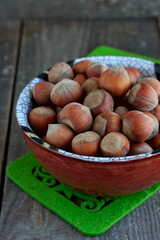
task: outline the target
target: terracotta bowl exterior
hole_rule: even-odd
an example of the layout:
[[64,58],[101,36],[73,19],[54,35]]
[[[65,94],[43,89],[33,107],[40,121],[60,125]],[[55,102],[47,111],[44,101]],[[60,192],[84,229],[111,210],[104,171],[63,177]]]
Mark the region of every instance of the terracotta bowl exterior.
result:
[[[24,103],[21,101],[23,93],[22,92],[17,103],[16,114],[18,123],[21,129],[25,140],[30,150],[35,156],[42,166],[52,175],[61,182],[72,188],[84,193],[102,196],[118,196],[130,194],[144,189],[160,181],[160,154],[158,153],[153,154],[151,153],[121,158],[91,158],[76,155],[71,153],[67,154],[57,150],[57,149],[46,144],[33,133],[28,124],[27,119],[27,115],[32,106],[26,107],[26,112],[24,113],[25,117],[22,122],[20,118],[20,106],[22,107]],[[31,101],[31,94],[29,93],[28,97]],[[27,92],[26,87],[23,92]],[[31,84],[30,90],[33,86]]]

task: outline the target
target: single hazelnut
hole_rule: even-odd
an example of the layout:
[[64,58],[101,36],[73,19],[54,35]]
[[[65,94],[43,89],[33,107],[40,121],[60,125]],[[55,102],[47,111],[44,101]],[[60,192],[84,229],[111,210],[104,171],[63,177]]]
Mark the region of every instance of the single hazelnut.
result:
[[160,99],[160,83],[157,79],[153,78],[144,78],[142,79],[138,82],[143,83],[144,83],[149,85],[153,87],[153,88],[157,93],[159,101]]
[[86,75],[82,74],[77,74],[74,78],[73,80],[77,82],[81,85],[85,82],[87,78]]
[[127,107],[123,106],[119,106],[115,108],[114,112],[118,114],[121,118],[123,118],[124,114],[128,112],[129,111]]
[[74,73],[77,74],[82,73],[80,74],[85,74],[86,72],[87,67],[93,62],[90,60],[82,60],[82,61],[75,63],[72,68]]
[[121,66],[117,65],[119,66],[115,66],[108,69],[101,74],[99,81],[99,87],[104,89],[108,91],[115,96],[121,96],[125,94],[129,89],[131,85],[129,76],[127,72],[124,68],[125,67]]
[[77,154],[82,155],[91,156],[95,156],[97,155],[99,151],[99,147],[100,141],[101,139],[99,135],[94,132],[90,131],[86,131],[86,132],[81,133],[77,135],[72,139],[72,144],[71,142],[72,147],[72,151]]
[[135,155],[139,154],[148,153],[153,151],[152,147],[147,143],[146,142],[136,143],[131,142],[130,145],[130,149],[128,153],[128,155]]
[[82,84],[82,88],[86,94],[89,94],[90,92],[99,88],[98,81],[93,78],[89,78]]
[[148,138],[150,139],[154,137],[156,134],[157,136],[157,134],[159,131],[159,122],[157,118],[152,114],[149,112],[142,112],[151,118],[153,122],[154,126],[153,125],[153,130],[151,136]]
[[125,67],[125,69],[127,72],[129,76],[131,84],[131,86],[135,85],[140,78],[141,77],[141,73],[138,69],[131,67]]
[[147,84],[143,83],[137,83],[130,89],[129,94],[127,98],[127,101],[138,110],[145,111],[150,111],[154,109],[158,104],[158,96],[156,92],[153,88],[153,87]]
[[108,111],[101,113],[102,114],[96,116],[96,118],[94,120],[92,127],[92,131],[96,132],[98,134],[102,137],[106,135],[107,133],[112,132],[119,132],[121,131],[121,127],[122,123],[121,124],[121,119],[118,114],[117,114],[113,112]]
[[29,123],[34,132],[40,137],[44,137],[46,134],[48,126],[48,124],[51,124],[56,122],[56,114],[52,108],[47,106],[39,106],[41,107],[37,107],[33,109],[32,109],[28,116]]
[[130,147],[130,145],[129,141],[126,136],[125,137],[122,133],[112,132],[110,133],[108,133],[102,140],[100,144],[100,147],[102,152],[104,156],[109,157],[121,157],[125,156],[128,152]]
[[134,142],[143,142],[149,138],[153,132],[154,124],[152,119],[148,116],[142,112],[135,110],[131,111],[129,111],[123,116],[122,123],[122,130],[124,135],[130,140]]
[[102,113],[103,112],[107,110],[113,111],[114,102],[112,96],[106,91],[102,89],[98,89],[90,92],[85,98],[83,104],[88,107],[89,107],[93,115],[95,116]]
[[94,62],[92,63],[88,66],[86,70],[86,74],[88,77],[88,78],[92,77],[96,77],[99,78],[104,71],[108,69],[108,66],[105,64],[101,62]]
[[158,120],[160,123],[160,104],[158,104],[151,112]]
[[69,64],[68,64],[64,62],[59,62],[52,66],[53,67],[49,70],[48,77],[48,81],[55,84],[65,78],[72,79],[74,78],[74,74],[72,69]]
[[62,123],[65,124],[71,128],[77,133],[79,133],[85,131],[86,131],[91,127],[93,119],[89,108],[81,104],[75,102],[67,104],[59,113],[58,112],[57,119],[58,123]]
[[48,105],[52,103],[50,97],[51,90],[52,90],[54,86],[55,85],[49,82],[45,82],[44,81],[37,83],[33,88],[32,95],[33,93],[33,97],[38,104],[41,105]]
[[48,127],[45,139],[46,142],[61,149],[65,149],[70,146],[72,140],[75,134],[74,133],[69,127],[64,124],[48,124]]
[[79,83],[78,83],[75,81],[68,79],[63,79],[55,85],[51,92],[50,96],[51,100],[56,106],[63,107],[69,103],[79,101],[82,96],[83,92],[83,90]]

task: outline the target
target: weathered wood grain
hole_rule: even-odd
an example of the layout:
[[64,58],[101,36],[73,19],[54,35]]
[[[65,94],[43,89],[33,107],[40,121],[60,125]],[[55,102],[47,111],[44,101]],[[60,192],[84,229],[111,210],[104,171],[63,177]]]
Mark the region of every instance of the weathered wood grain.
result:
[[5,146],[7,149],[8,140],[7,138],[8,130],[10,127],[10,112],[12,108],[12,95],[14,86],[15,74],[16,63],[17,59],[18,47],[19,36],[20,26],[19,22],[13,22],[9,21],[7,22],[0,22],[0,77],[0,110],[1,114],[0,119],[0,179],[1,179],[2,169],[2,167],[4,163],[6,155],[5,154]]
[[0,19],[57,19],[102,19],[133,18],[140,17],[144,18],[159,17],[160,2],[156,0],[148,1],[150,0],[143,0],[139,1],[135,0],[130,1],[124,0],[123,1],[117,0],[86,0],[88,1],[80,0],[60,0],[62,1],[57,0],[51,1],[47,0],[41,0],[40,2],[37,0],[30,0],[26,1],[16,0],[15,1],[9,0],[1,0],[0,9]]
[[[59,61],[64,61],[85,55],[95,47],[102,45],[108,45],[141,54],[147,55],[151,57],[157,57],[160,53],[160,41],[157,22],[150,20],[144,20],[138,21],[130,20],[122,21],[28,21],[24,23],[23,32],[17,77],[14,103],[14,107],[20,91],[31,78],[35,76],[44,69]],[[42,240],[64,240],[68,239],[87,240],[140,240],[156,240],[160,239],[160,193],[156,194],[124,218],[105,233],[96,237],[87,237],[78,232],[67,223],[35,201],[22,191],[14,184],[6,178],[0,225],[0,239],[3,240],[29,240],[33,239]],[[15,121],[15,117],[13,112],[12,119],[10,141],[8,153],[8,163],[12,161],[16,158],[26,153],[28,150]],[[148,37],[148,29],[153,33]],[[145,27],[147,23],[147,30]]]

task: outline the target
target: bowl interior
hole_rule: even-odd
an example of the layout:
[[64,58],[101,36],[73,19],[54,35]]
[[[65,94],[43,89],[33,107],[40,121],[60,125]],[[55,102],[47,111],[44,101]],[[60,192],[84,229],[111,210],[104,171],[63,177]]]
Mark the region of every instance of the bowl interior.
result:
[[[35,78],[30,81],[21,92],[17,102],[16,109],[16,114],[17,120],[19,125],[26,134],[34,141],[35,141],[45,147],[58,152],[61,154],[77,158],[83,160],[87,161],[106,162],[121,161],[125,161],[134,160],[138,158],[144,158],[148,157],[152,155],[152,153],[141,154],[132,156],[120,157],[100,157],[84,156],[65,151],[61,149],[59,149],[45,142],[36,135],[31,128],[28,121],[28,114],[34,106],[34,102],[32,96],[32,90],[33,88],[38,82],[47,80],[47,76],[48,72],[44,70],[44,72],[40,74]],[[87,59],[90,59],[95,62],[102,62],[109,66],[110,67],[118,65],[122,65],[126,67],[132,67],[137,68],[141,73],[143,78],[144,77],[156,77],[155,72],[154,63],[150,61],[132,57],[110,56],[101,56],[97,57],[91,57],[79,58],[69,62],[70,66],[77,62]]]

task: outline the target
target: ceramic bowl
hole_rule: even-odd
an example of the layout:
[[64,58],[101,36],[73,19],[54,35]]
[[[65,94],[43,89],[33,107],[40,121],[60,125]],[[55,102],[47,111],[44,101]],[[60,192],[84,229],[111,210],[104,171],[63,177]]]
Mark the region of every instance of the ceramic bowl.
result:
[[[47,72],[43,72],[35,78],[31,80],[21,92],[16,105],[16,115],[18,123],[28,147],[43,167],[53,176],[62,183],[81,192],[94,195],[105,196],[118,196],[130,194],[144,189],[160,181],[160,156],[159,152],[153,153],[141,154],[132,156],[108,158],[109,157],[95,157],[79,155],[59,149],[46,143],[33,132],[28,122],[28,114],[33,107],[32,90],[35,84],[41,81],[47,81]],[[81,58],[68,62],[71,65],[85,59],[90,59],[96,62],[103,62],[110,66],[120,65],[134,67],[141,71],[142,75],[145,77],[155,77],[155,64],[151,61],[130,57],[108,56],[103,57],[99,56],[100,57]]]

